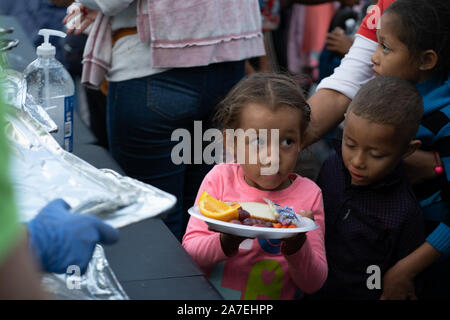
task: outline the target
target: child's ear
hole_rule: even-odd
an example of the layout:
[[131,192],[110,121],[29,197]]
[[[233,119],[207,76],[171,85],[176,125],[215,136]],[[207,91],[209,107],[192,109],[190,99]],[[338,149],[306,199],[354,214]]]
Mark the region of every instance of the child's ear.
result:
[[417,140],[411,140],[407,148],[407,151],[403,154],[403,158],[406,158],[412,154],[418,149],[421,147],[422,143],[421,141],[416,139]]
[[430,50],[426,50],[421,53],[419,70],[424,71],[429,71],[431,70],[437,65],[438,61],[438,57],[437,53],[433,50],[429,49]]

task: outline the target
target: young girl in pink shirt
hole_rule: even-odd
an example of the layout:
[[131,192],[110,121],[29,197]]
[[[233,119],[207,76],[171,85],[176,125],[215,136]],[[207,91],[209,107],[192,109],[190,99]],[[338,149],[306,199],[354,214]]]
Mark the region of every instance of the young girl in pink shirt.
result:
[[[225,299],[293,299],[298,289],[306,293],[312,293],[320,289],[327,277],[327,266],[324,242],[324,216],[321,189],[312,181],[293,173],[303,136],[309,121],[310,110],[305,100],[301,89],[296,82],[284,75],[268,74],[255,74],[239,82],[221,103],[215,118],[225,135],[227,129],[242,129],[244,133],[253,128],[258,134],[263,128],[270,132],[272,128],[278,130],[278,140],[273,142],[269,133],[266,138],[261,134],[245,137],[245,144],[239,144],[231,150],[229,141],[224,137],[225,147],[239,159],[245,151],[245,160],[238,163],[222,163],[215,166],[205,177],[199,190],[195,204],[198,205],[199,198],[203,191],[222,201],[248,201],[263,202],[262,198],[267,198],[283,206],[293,207],[298,213],[308,214],[312,212],[315,221],[318,226],[315,230],[282,240],[257,239],[249,239],[210,230],[205,222],[194,217],[190,218],[183,240],[183,246],[209,278],[211,282]],[[249,154],[252,144],[265,151],[268,158],[258,157],[257,161],[249,161]],[[262,172],[270,167],[278,169],[268,175]],[[273,143],[277,148],[271,148]]]

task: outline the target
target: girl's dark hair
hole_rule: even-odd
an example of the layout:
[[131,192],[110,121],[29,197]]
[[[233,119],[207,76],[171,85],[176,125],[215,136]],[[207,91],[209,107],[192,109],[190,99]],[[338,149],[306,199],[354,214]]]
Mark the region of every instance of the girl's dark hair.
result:
[[399,21],[396,31],[399,39],[408,47],[413,58],[418,58],[423,51],[431,49],[435,51],[438,56],[438,60],[437,64],[433,70],[434,74],[446,76],[450,70],[450,0],[397,0],[388,7],[384,12],[395,14]]
[[287,106],[301,111],[301,132],[304,133],[310,121],[310,108],[305,99],[302,88],[296,81],[287,75],[276,73],[256,73],[246,77],[233,87],[224,100],[219,103],[213,121],[216,127],[222,130],[227,129],[236,129],[239,125],[239,121],[241,113],[244,107],[250,103],[257,103],[275,109],[281,106]]

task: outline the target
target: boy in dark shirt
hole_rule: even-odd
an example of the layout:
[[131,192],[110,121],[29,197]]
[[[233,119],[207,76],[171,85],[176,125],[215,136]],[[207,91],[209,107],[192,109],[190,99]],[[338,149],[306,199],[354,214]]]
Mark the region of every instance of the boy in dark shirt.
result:
[[382,278],[385,272],[399,260],[408,255],[424,241],[424,224],[420,207],[403,170],[402,159],[414,152],[420,145],[420,141],[412,140],[417,131],[423,111],[423,103],[421,97],[414,87],[405,80],[390,76],[381,76],[370,81],[361,88],[347,110],[342,143],[324,164],[319,175],[317,182],[323,193],[325,213],[325,242],[329,269],[328,278],[324,286],[314,297],[329,299],[379,299],[382,293]]

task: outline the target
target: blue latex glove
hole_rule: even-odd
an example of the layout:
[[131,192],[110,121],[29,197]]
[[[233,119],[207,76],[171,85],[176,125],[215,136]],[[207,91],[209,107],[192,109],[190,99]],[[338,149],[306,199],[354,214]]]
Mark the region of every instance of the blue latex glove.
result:
[[97,243],[108,244],[112,244],[118,241],[119,237],[119,231],[108,225],[98,218],[91,215],[73,213],[69,211],[70,207],[63,199],[56,199],[45,206],[34,219],[27,223],[32,249],[39,259],[44,270],[48,272],[59,273],[66,273],[68,265],[78,265],[82,274],[86,271],[87,267]]

